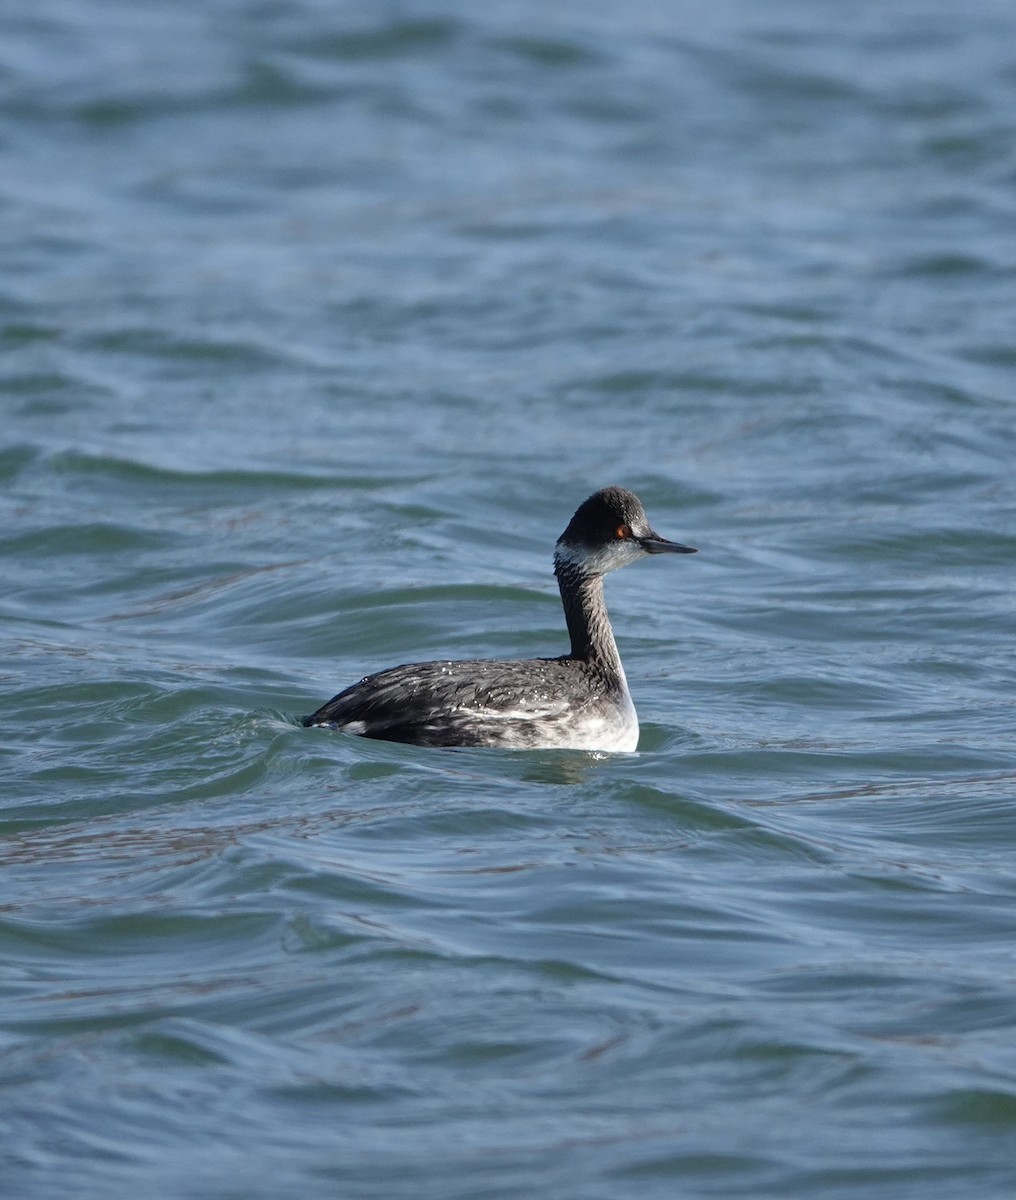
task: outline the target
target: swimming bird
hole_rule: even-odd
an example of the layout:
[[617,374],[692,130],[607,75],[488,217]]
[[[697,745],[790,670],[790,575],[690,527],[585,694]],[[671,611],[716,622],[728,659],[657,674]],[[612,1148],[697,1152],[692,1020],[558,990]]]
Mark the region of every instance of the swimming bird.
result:
[[559,657],[518,660],[458,660],[403,664],[365,677],[301,720],[304,726],[323,726],[366,737],[427,746],[491,746],[519,749],[565,748],[609,752],[633,752],[638,745],[639,725],[604,601],[603,575],[649,555],[695,552],[695,548],[668,540],[653,532],[639,498],[624,488],[613,485],[596,492],[581,504],[555,545],[554,566],[571,643],[570,653]]

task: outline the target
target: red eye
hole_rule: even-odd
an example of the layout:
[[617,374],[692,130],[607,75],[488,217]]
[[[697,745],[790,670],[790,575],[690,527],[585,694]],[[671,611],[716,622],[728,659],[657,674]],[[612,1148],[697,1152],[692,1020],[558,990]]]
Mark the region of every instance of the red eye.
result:
[[616,530],[616,537],[619,539],[626,539],[631,537],[631,529],[626,525],[619,525]]

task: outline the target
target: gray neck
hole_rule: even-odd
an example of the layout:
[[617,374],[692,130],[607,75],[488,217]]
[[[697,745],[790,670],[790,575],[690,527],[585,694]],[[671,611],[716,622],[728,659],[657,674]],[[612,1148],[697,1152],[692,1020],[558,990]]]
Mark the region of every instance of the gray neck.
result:
[[604,600],[603,576],[585,574],[579,567],[560,557],[555,557],[555,570],[571,642],[571,657],[596,668],[600,673],[623,684],[624,674]]

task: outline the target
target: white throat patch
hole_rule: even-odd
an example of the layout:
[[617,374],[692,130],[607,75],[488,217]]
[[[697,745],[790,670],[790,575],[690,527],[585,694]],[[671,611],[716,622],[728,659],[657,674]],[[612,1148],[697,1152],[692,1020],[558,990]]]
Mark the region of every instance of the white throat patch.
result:
[[586,548],[559,541],[555,548],[555,562],[565,566],[573,567],[585,574],[594,575],[602,575],[645,557],[647,552],[633,539],[618,540],[593,551]]

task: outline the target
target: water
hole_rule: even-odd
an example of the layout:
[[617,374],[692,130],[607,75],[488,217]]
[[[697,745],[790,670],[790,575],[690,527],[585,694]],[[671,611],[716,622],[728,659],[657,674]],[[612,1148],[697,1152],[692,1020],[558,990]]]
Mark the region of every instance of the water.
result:
[[[321,1196],[621,1200],[628,1197],[1007,1198],[1016,1186],[1015,484],[1016,22],[1008,0],[774,3],[350,4],[45,0],[0,18],[0,370],[3,575],[0,1183],[17,1198]],[[695,558],[645,562],[608,580],[607,595],[644,732],[638,756],[423,751],[298,728],[295,719],[368,670],[423,657],[560,653],[565,633],[549,565],[552,545],[581,498],[611,481],[636,489],[660,533],[701,547]]]

